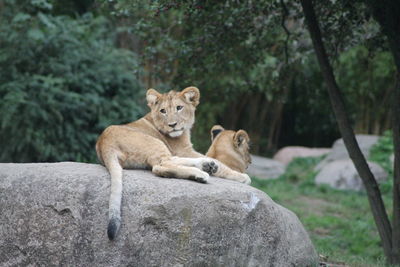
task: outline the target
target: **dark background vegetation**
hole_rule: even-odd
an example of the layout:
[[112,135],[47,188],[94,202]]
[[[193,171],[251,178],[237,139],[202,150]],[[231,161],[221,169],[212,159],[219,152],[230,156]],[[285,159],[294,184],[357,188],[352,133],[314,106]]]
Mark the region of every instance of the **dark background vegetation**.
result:
[[[209,145],[209,128],[218,123],[230,129],[243,128],[249,132],[253,143],[253,153],[270,156],[280,147],[290,145],[329,147],[339,135],[329,103],[328,97],[302,16],[299,4],[294,1],[283,5],[281,1],[158,1],[107,1],[3,0],[0,4],[0,143],[0,162],[60,161],[67,160],[96,162],[94,146],[97,137],[106,126],[135,120],[148,112],[143,97],[147,88],[153,87],[161,91],[178,90],[194,84],[201,90],[201,104],[198,109],[196,125],[193,131],[193,140],[197,149],[204,153]],[[394,86],[395,72],[392,58],[377,24],[362,4],[355,1],[317,1],[316,8],[320,16],[326,44],[354,126],[356,133],[381,134],[390,127],[390,114],[387,108],[390,93]]]

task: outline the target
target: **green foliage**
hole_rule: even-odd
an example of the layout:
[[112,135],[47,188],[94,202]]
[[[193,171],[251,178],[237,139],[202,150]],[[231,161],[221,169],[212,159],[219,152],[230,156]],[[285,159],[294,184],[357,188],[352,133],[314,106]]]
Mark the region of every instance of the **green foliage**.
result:
[[[364,46],[356,46],[341,54],[339,58],[338,71],[337,77],[343,88],[345,88],[346,95],[354,98],[362,96],[370,98],[371,101],[376,100],[374,97],[379,91],[384,91],[385,87],[392,84],[394,80],[395,67],[392,56],[389,52],[377,52],[370,54],[371,52]],[[358,77],[357,80],[353,78]]]
[[[371,214],[366,192],[341,191],[325,186],[316,186],[314,182],[315,175],[314,168],[322,158],[297,158],[288,165],[287,170],[281,177],[275,180],[264,180],[253,178],[252,185],[267,193],[273,200],[296,213],[308,232],[319,254],[328,257],[327,262],[336,263],[345,263],[350,266],[384,266],[384,258],[378,233]],[[390,206],[391,201],[390,194],[384,194],[383,198],[386,206]]]
[[60,161],[64,160],[81,161],[96,161],[94,146],[97,137],[106,126],[136,119],[142,114],[140,103],[144,97],[137,78],[138,66],[134,54],[128,51],[114,48],[114,36],[110,33],[112,29],[104,17],[94,17],[90,14],[75,19],[65,16],[53,16],[47,12],[53,6],[47,1],[34,1],[24,1],[23,9],[19,8],[16,1],[7,1],[8,6],[3,12],[2,21],[0,21],[0,96],[2,100],[0,104],[0,144],[2,148],[0,154],[0,161],[26,162],[31,161]]
[[388,128],[390,124],[390,115],[388,107],[390,104],[390,95],[395,83],[395,68],[393,58],[389,52],[385,51],[377,51],[369,50],[365,45],[358,45],[340,54],[336,69],[337,79],[347,100],[349,109],[355,122],[356,131],[378,134],[381,134],[383,130]]

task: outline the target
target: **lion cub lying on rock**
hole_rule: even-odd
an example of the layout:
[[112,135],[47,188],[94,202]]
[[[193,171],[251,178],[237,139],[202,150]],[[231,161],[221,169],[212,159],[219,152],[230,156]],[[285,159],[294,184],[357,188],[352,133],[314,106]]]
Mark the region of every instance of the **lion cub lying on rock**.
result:
[[195,151],[190,140],[190,132],[195,120],[195,110],[200,98],[200,91],[194,87],[189,87],[180,92],[172,91],[162,94],[153,89],[147,90],[146,99],[151,111],[141,119],[124,125],[113,125],[106,128],[97,140],[96,149],[99,160],[109,170],[111,177],[111,190],[109,204],[109,221],[107,233],[110,239],[114,239],[120,227],[121,221],[122,173],[122,168],[151,168],[152,172],[158,176],[190,179],[206,184],[210,174],[215,176],[249,184],[251,181],[248,175],[231,169],[217,160],[209,158]]
[[233,170],[244,173],[251,161],[249,149],[249,143],[250,139],[246,131],[242,130],[235,131],[229,130],[225,130],[222,126],[218,125],[214,125],[211,130],[211,139],[212,143],[206,154],[206,156],[216,159],[224,164]]

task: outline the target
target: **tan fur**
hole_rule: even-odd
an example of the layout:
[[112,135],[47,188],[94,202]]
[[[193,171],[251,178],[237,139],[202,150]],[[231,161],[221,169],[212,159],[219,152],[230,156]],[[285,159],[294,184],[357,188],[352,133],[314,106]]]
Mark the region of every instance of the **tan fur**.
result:
[[214,125],[211,130],[211,137],[212,143],[206,155],[208,157],[216,159],[224,164],[233,170],[244,173],[251,161],[249,150],[249,143],[250,139],[246,131],[242,130],[237,131],[225,130],[221,125]]
[[190,179],[205,183],[209,179],[209,174],[250,184],[250,178],[246,175],[233,170],[216,160],[208,158],[194,150],[190,138],[190,131],[195,119],[195,110],[199,102],[200,94],[198,89],[194,87],[189,87],[180,92],[171,91],[162,95],[153,89],[148,89],[146,97],[151,112],[139,120],[123,125],[112,125],[105,129],[98,139],[96,149],[99,160],[109,170],[111,177],[111,191],[109,205],[109,218],[108,235],[110,239],[114,239],[119,228],[121,219],[120,212],[122,189],[122,169],[133,168],[150,168],[157,176]]

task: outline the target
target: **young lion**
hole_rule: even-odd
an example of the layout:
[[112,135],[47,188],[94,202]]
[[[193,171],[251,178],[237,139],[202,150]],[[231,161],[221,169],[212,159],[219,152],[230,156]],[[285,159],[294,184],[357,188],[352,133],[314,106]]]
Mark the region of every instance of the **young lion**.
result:
[[231,130],[225,130],[222,126],[218,125],[214,125],[211,130],[211,139],[212,143],[206,155],[207,156],[216,159],[224,164],[230,168],[239,172],[244,173],[251,161],[249,150],[249,143],[250,139],[246,131],[240,130],[236,132]]
[[171,91],[162,95],[152,88],[147,91],[146,99],[151,111],[141,119],[124,125],[112,125],[105,129],[98,139],[96,146],[96,150],[99,160],[109,170],[111,177],[111,190],[109,204],[109,222],[107,232],[109,239],[115,239],[121,223],[120,213],[122,192],[122,168],[151,168],[153,173],[159,176],[190,179],[206,184],[210,174],[220,177],[246,183],[251,181],[248,175],[233,170],[216,160],[208,158],[193,150],[190,138],[190,131],[195,119],[195,109],[199,102],[200,94],[198,89],[194,87],[189,87],[180,92]]

